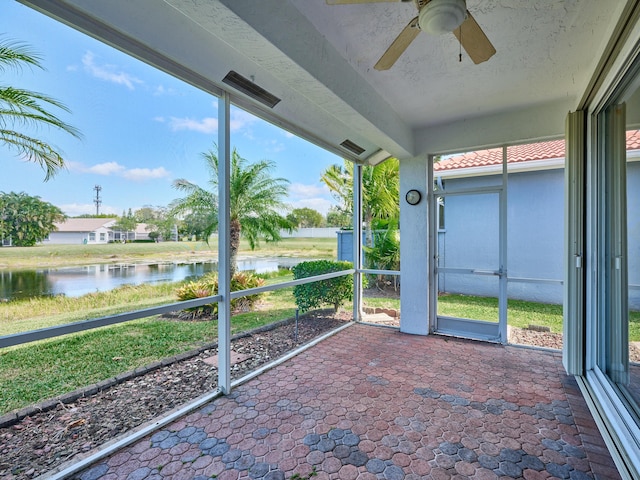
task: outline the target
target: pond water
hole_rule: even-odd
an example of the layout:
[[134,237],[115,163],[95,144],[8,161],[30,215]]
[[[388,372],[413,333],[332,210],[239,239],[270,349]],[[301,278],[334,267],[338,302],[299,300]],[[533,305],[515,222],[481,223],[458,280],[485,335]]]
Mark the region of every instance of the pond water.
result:
[[[106,291],[126,284],[135,285],[145,283],[174,282],[197,278],[208,272],[217,271],[217,262],[202,262],[198,263],[165,263],[141,264],[91,265],[34,270],[4,271],[0,270],[0,300],[9,300],[42,296],[63,295],[75,297],[98,291]],[[239,259],[238,264],[239,270],[263,273],[276,271],[281,267],[292,267],[303,259],[283,258]]]

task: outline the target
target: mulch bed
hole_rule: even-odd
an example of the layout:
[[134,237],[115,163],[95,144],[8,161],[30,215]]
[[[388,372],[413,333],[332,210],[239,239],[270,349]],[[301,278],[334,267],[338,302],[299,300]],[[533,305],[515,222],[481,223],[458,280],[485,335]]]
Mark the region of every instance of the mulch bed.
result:
[[[151,370],[91,395],[81,397],[70,403],[58,402],[53,409],[39,412],[21,419],[17,423],[0,429],[0,478],[8,480],[34,478],[55,468],[79,454],[86,453],[179,406],[184,405],[217,387],[217,370],[212,364],[212,359],[217,353],[217,344],[201,350],[189,358]],[[297,340],[294,320],[278,323],[273,329],[256,331],[232,338],[231,349],[246,360],[232,366],[232,379],[237,379],[321,335],[342,325],[351,320],[351,314],[320,311],[305,315],[299,322]]]

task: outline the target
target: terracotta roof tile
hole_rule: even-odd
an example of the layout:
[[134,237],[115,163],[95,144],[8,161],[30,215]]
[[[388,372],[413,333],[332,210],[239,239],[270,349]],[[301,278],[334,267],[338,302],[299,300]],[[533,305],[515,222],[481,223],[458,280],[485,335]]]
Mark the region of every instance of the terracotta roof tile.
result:
[[[539,160],[545,160],[565,157],[565,140],[561,140],[549,141],[508,147],[508,163],[518,163]],[[502,148],[495,148],[456,155],[442,160],[434,165],[434,171],[441,171],[495,165],[500,165],[502,161]],[[627,150],[633,150],[640,149],[640,130],[627,131]]]

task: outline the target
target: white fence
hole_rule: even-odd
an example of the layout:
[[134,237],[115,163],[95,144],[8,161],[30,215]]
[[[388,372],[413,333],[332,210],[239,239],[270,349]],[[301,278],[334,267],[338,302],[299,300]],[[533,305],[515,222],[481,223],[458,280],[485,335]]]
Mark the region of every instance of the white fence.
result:
[[289,232],[282,230],[280,234],[282,238],[336,238],[337,233],[335,233],[341,229],[338,227],[326,227],[322,228],[300,228],[291,232]]

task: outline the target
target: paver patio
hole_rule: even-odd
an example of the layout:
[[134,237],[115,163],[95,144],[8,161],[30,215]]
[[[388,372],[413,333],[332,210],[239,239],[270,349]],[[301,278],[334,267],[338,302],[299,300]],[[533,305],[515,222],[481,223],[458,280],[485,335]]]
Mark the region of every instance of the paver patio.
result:
[[436,336],[423,337],[403,334],[394,329],[358,324],[346,329],[237,388],[229,395],[218,399],[76,475],[83,480],[244,478],[269,480],[297,478],[372,479],[521,478],[620,479],[574,379],[564,373],[559,353],[512,346],[503,346]]

